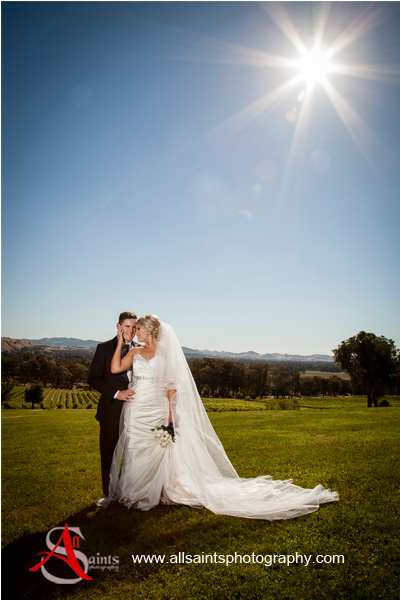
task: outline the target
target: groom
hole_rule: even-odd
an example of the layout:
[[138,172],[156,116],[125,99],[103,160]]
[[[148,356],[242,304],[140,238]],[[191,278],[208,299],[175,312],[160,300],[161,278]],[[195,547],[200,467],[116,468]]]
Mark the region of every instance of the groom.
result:
[[[111,362],[117,343],[117,337],[112,338],[114,339],[98,344],[90,369],[88,379],[88,384],[101,394],[95,418],[100,422],[100,450],[103,494],[107,497],[109,485],[110,472],[114,450],[119,438],[119,424],[123,401],[129,402],[133,392],[128,390],[129,378],[127,372],[116,374],[111,374]],[[119,317],[119,324],[122,330],[124,343],[122,353],[122,357],[136,344],[132,341],[136,333],[137,319],[136,313],[131,312],[122,312]]]

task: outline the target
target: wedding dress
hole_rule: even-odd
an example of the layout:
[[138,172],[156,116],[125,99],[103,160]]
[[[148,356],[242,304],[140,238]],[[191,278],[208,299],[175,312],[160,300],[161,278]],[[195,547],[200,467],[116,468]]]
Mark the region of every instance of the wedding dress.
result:
[[[129,507],[147,511],[160,503],[189,505],[196,508],[206,507],[214,513],[249,518],[272,520],[294,518],[317,510],[320,504],[338,500],[338,494],[318,485],[313,489],[305,489],[292,484],[292,480],[273,480],[269,475],[246,479],[238,476],[209,420],[178,341],[171,327],[163,322],[160,328],[155,357],[147,360],[137,353],[133,361],[133,377],[130,386],[135,392],[134,401],[124,404],[121,416],[120,438],[115,450],[111,472],[109,495],[103,502],[104,507],[112,500],[117,500]],[[156,438],[153,430],[168,423],[168,405],[167,390],[175,389],[172,405],[175,441],[163,447]]]

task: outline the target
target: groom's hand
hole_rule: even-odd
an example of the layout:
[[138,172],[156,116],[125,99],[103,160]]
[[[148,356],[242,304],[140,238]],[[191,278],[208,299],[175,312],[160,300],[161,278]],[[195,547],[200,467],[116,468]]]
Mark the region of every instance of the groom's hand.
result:
[[119,391],[116,397],[119,400],[127,402],[131,402],[134,397],[135,393],[134,391],[128,389],[128,390]]

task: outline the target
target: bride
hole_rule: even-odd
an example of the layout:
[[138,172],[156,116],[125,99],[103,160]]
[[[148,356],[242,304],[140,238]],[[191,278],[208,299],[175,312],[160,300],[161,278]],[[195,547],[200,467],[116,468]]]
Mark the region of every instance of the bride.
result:
[[318,485],[313,489],[304,489],[292,484],[290,480],[272,480],[270,475],[247,479],[240,478],[228,458],[220,441],[213,428],[205,410],[178,340],[172,328],[152,314],[139,319],[137,323],[137,339],[145,345],[131,349],[127,355],[121,358],[123,340],[121,330],[118,331],[118,343],[111,365],[111,372],[118,373],[133,368],[131,401],[124,404],[121,416],[119,441],[114,453],[108,497],[103,500],[101,506],[107,506],[112,499],[139,510],[148,510],[159,504],[183,504],[198,508],[205,507],[214,513],[249,518],[272,520],[293,518],[316,511],[320,504],[338,500],[338,494]]

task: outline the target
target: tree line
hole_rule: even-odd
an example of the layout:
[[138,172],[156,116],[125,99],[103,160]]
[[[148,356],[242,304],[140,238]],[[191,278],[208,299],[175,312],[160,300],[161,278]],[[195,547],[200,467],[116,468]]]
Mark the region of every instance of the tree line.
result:
[[[268,396],[282,397],[300,395],[308,396],[319,395],[343,395],[351,392],[349,382],[334,375],[326,378],[320,377],[310,377],[302,378],[300,371],[295,369],[294,365],[279,365],[271,367],[268,363],[241,362],[215,358],[189,359],[189,366],[201,396],[219,398],[256,398]],[[71,389],[77,384],[86,384],[91,361],[86,359],[69,359],[30,352],[16,354],[2,353],[2,382],[17,382],[23,384],[41,383],[44,387],[48,386]]]
[[72,389],[75,384],[80,383],[87,383],[87,379],[91,361],[86,359],[72,359],[58,358],[43,354],[35,354],[31,351],[20,354],[16,354],[2,353],[2,381],[5,382],[17,381],[23,384],[40,382],[45,386],[49,385],[53,387],[62,388],[68,388]]
[[344,395],[352,392],[350,381],[334,375],[327,377],[301,377],[301,372],[284,365],[271,366],[267,363],[241,363],[223,359],[203,358],[191,360],[189,364],[200,395],[204,397],[225,398],[257,398],[271,396],[278,398],[290,396]]
[[[398,394],[400,390],[400,353],[393,341],[363,331],[343,342],[333,351],[337,370],[338,365],[351,376],[349,381],[333,374],[327,377],[302,377],[300,370],[292,364],[271,366],[269,363],[241,362],[217,358],[201,358],[189,360],[189,364],[200,395],[204,397],[221,398],[260,398],[268,396],[280,397],[293,396],[333,396],[349,394],[366,394],[368,398],[368,406],[378,406],[378,399],[387,393]],[[65,358],[27,352],[13,354],[5,352],[2,356],[2,381],[8,383],[17,381],[23,384],[36,383],[61,388],[72,388],[78,383],[86,384],[91,361],[86,358],[78,359],[74,357]]]

